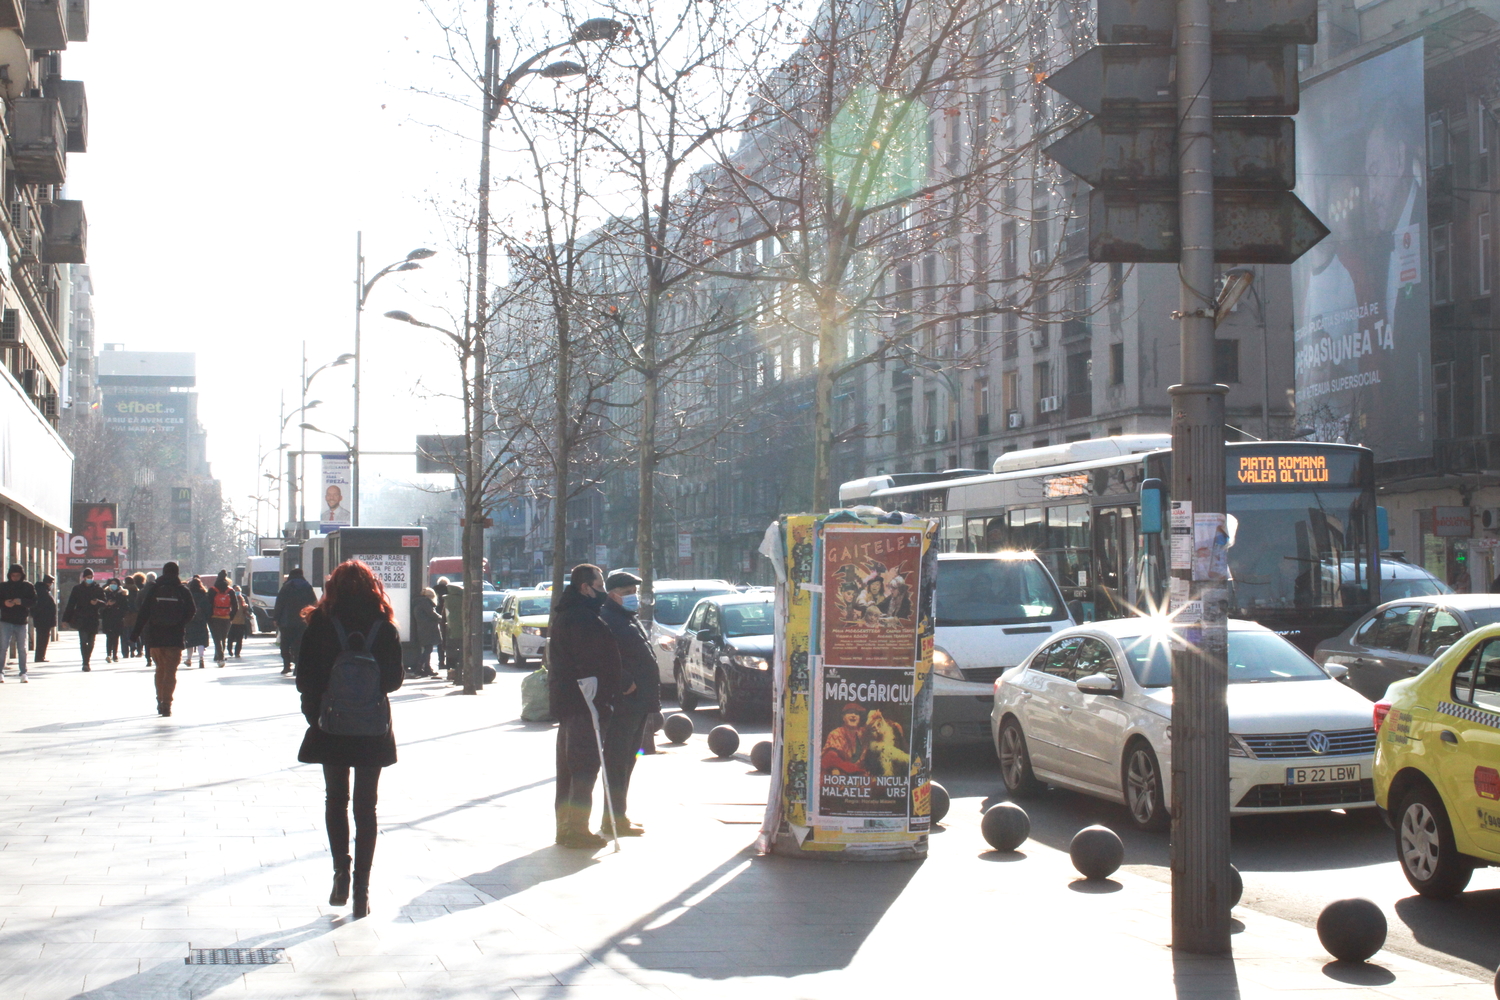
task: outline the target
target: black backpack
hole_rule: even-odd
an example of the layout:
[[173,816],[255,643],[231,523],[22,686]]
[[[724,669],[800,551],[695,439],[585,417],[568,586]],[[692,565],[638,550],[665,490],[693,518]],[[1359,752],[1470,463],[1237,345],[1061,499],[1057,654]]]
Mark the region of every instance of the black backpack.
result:
[[[332,665],[328,684],[322,696],[318,728],[329,734],[348,736],[378,736],[386,734],[390,728],[390,711],[388,699],[382,688],[380,667],[368,648],[366,634],[358,632],[349,635],[337,619],[332,619],[340,644],[340,650]],[[377,621],[368,632],[373,637],[382,623]]]

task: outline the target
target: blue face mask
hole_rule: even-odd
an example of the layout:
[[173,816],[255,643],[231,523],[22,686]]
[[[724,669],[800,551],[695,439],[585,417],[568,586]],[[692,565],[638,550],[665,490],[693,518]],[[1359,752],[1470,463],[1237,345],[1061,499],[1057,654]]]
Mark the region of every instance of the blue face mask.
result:
[[626,610],[637,611],[639,607],[639,595],[635,594],[623,596],[621,603]]

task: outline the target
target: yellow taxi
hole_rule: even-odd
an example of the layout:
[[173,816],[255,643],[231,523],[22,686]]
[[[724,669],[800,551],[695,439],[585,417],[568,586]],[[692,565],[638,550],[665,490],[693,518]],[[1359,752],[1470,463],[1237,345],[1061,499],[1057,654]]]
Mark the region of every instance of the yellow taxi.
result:
[[1407,880],[1420,895],[1438,898],[1452,897],[1466,888],[1474,868],[1500,863],[1500,625],[1482,627],[1462,637],[1415,676],[1393,682],[1373,710],[1378,737],[1374,767],[1375,799],[1395,827],[1398,856]]
[[494,645],[498,658],[502,661],[508,660],[514,667],[525,667],[529,658],[540,658],[546,646],[552,599],[550,588],[510,592],[502,603],[495,617],[494,627],[495,639]]

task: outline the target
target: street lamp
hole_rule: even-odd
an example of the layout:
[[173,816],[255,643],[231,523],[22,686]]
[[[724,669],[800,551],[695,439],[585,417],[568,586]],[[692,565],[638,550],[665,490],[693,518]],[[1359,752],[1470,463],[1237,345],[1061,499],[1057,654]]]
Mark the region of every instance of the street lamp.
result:
[[436,256],[436,251],[423,247],[411,250],[403,259],[383,267],[366,281],[365,274],[365,262],[362,251],[362,230],[357,235],[356,303],[354,353],[343,357],[354,360],[354,412],[352,428],[351,463],[351,524],[357,526],[360,522],[360,477],[359,454],[361,401],[361,385],[362,313],[371,292],[378,281],[390,273],[421,269],[420,261]]

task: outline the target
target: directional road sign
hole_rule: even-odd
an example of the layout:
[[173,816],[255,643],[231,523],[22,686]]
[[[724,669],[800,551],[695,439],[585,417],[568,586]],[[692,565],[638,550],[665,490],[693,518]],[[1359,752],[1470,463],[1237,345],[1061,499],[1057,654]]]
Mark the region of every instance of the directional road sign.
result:
[[[1045,148],[1046,155],[1093,186],[1110,185],[1160,185],[1177,187],[1178,171],[1175,123],[1164,121],[1124,121],[1096,117]],[[1214,137],[1214,179],[1216,188],[1258,188],[1290,190],[1295,184],[1294,119],[1283,117],[1216,118]]]
[[[1174,67],[1175,51],[1168,45],[1097,45],[1046,78],[1047,85],[1094,115],[1174,117],[1177,107]],[[1227,46],[1222,49],[1216,44],[1211,82],[1214,115],[1295,115],[1298,109],[1298,76],[1295,47],[1285,45]]]
[[[1217,261],[1250,264],[1290,264],[1327,235],[1329,231],[1296,196],[1286,191],[1216,191],[1214,204],[1215,256]],[[1181,257],[1178,217],[1178,193],[1170,189],[1120,189],[1098,188],[1090,193],[1089,222],[1090,260],[1135,263],[1177,263]]]
[[[1272,41],[1289,44],[1314,44],[1317,39],[1317,0],[1216,0],[1212,8],[1212,29],[1215,42],[1235,40],[1254,41]],[[1176,5],[1162,0],[1097,0],[1098,40],[1103,43],[1144,43],[1166,45],[1172,44],[1176,27]]]

